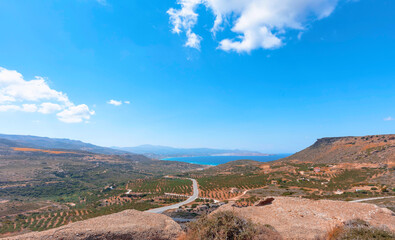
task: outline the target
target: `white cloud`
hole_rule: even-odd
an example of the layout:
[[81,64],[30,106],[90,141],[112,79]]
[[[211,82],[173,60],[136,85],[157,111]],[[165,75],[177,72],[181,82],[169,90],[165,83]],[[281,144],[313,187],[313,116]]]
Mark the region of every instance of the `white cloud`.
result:
[[386,118],[384,118],[384,121],[394,121],[395,119],[395,118],[393,118],[390,116]]
[[0,105],[0,112],[15,111],[32,112],[36,112],[37,110],[37,106],[34,104],[22,104],[22,106],[16,105],[12,105],[8,104],[10,105]]
[[188,30],[186,34],[187,34],[187,43],[186,41],[185,46],[198,49],[199,51],[200,49],[200,43],[202,38],[189,30]]
[[301,40],[304,33],[305,32],[299,32],[297,36],[297,39],[300,40]]
[[289,29],[303,31],[310,22],[328,17],[336,7],[338,0],[179,0],[177,1],[181,8],[177,9],[172,8],[167,11],[170,17],[170,21],[173,26],[172,32],[179,34],[185,31],[187,38],[186,46],[199,49],[202,38],[192,31],[198,20],[197,7],[203,5],[212,11],[215,17],[215,21],[211,30],[214,35],[228,25],[232,26],[230,30],[236,34],[235,38],[230,38],[222,39],[219,44],[219,48],[226,51],[247,52],[258,48],[271,49],[281,47],[286,39],[285,34]]
[[125,104],[130,104],[130,101],[124,101]]
[[22,111],[27,112],[36,112],[38,108],[37,107],[35,104],[23,104],[22,107]]
[[0,105],[0,112],[13,111],[21,111],[21,107],[16,105]]
[[84,104],[83,104],[76,106],[72,106],[68,108],[57,114],[58,117],[60,121],[67,123],[79,123],[83,121],[84,120],[88,121],[92,115],[96,114],[94,113],[96,112],[89,110],[88,106]]
[[110,100],[106,103],[116,106],[118,106],[122,105],[123,102],[121,101],[114,100]]
[[[0,67],[0,112],[12,111],[37,112],[47,114],[63,111],[62,112],[68,111],[70,113],[74,112],[73,109],[82,105],[75,106],[69,99],[67,95],[63,93],[50,88],[44,78],[40,77],[36,77],[32,80],[25,80],[21,74],[14,70],[10,70]],[[84,115],[83,119],[88,119],[95,112],[90,110],[84,103],[83,105],[88,108],[87,112],[90,116],[88,118]],[[76,118],[80,117],[81,113],[76,113]],[[62,121],[62,115],[57,117]],[[66,122],[74,122],[72,121],[63,121]]]
[[0,67],[0,104],[10,102],[32,101],[51,100],[57,101],[62,103],[66,105],[72,105],[68,98],[66,94],[57,91],[50,88],[46,82],[42,77],[35,77],[35,79],[28,81],[24,80],[22,75],[16,71],[12,70],[8,70]]
[[38,112],[45,114],[48,114],[60,111],[62,108],[59,104],[47,102],[41,104],[39,110],[38,108]]

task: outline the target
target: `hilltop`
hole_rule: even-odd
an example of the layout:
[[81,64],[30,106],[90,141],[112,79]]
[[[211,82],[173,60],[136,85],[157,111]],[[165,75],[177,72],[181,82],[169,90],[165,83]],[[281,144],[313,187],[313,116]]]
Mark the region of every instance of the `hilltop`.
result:
[[[230,204],[222,206],[216,211],[232,211],[246,219],[251,219],[254,223],[270,225],[279,232],[284,239],[335,239],[333,238],[325,238],[323,235],[333,227],[357,219],[361,222],[378,227],[382,227],[388,229],[390,233],[395,231],[395,216],[393,212],[387,209],[379,207],[373,204],[345,202],[341,201],[324,200],[312,201],[312,200],[289,197],[274,197],[274,201],[270,204],[263,206],[253,206],[240,208],[234,207]],[[341,239],[370,239],[369,238],[343,238]],[[387,238],[378,238],[382,240]]]
[[342,163],[346,162],[351,163],[380,163],[395,162],[395,134],[390,134],[388,135],[374,135],[358,137],[341,137],[323,138],[319,139],[311,146],[299,152],[278,161],[296,161],[318,163]]
[[[99,239],[154,239],[158,240],[203,239],[226,239],[213,237],[234,232],[247,234],[251,237],[239,239],[264,239],[268,240],[295,239],[374,239],[367,237],[374,231],[378,232],[374,235],[380,239],[393,239],[395,217],[392,211],[377,206],[373,204],[323,200],[316,201],[305,199],[286,197],[274,197],[270,204],[245,207],[234,207],[233,202],[221,206],[208,215],[210,220],[203,218],[187,226],[186,234],[183,228],[172,219],[164,215],[133,210],[129,210],[77,222],[41,232],[32,232],[17,236],[4,238],[8,240],[41,239],[74,239],[78,240]],[[359,230],[353,238],[330,238],[334,230],[341,231],[341,227],[349,227],[351,223]],[[261,229],[261,231],[250,232],[252,228]],[[216,216],[225,216],[225,218],[220,217],[215,220]],[[259,237],[253,237],[260,233]]]

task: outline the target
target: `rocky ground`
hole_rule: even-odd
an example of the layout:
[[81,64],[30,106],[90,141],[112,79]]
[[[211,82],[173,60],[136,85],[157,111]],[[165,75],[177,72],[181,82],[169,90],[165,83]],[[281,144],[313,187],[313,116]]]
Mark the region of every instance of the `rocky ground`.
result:
[[170,218],[164,215],[151,213],[142,212],[135,210],[127,210],[122,212],[73,223],[58,228],[40,232],[35,232],[4,239],[11,240],[37,240],[62,239],[66,240],[71,239],[75,240],[100,239],[112,240],[115,239],[129,239],[133,240],[150,239],[161,240],[176,239],[182,231],[180,226]]
[[[240,207],[232,207],[232,202],[218,208],[214,213],[220,211],[230,210],[240,217],[251,220],[255,223],[272,226],[284,239],[314,239],[318,237],[322,237],[335,226],[339,226],[350,220],[357,219],[363,220],[375,227],[383,228],[389,231],[395,232],[395,213],[388,209],[379,207],[373,204],[325,200],[316,201],[312,200],[294,197],[274,197],[274,201],[270,204],[262,206]],[[177,239],[183,231],[179,225],[169,217],[164,215],[137,211],[135,210],[127,210],[122,212],[73,223],[62,227],[41,232],[37,232],[6,238],[10,240],[41,239],[74,239],[78,240],[97,239],[153,239],[157,240],[166,239]]]
[[332,228],[349,220],[356,219],[361,219],[369,223],[374,226],[387,228],[391,231],[395,231],[395,214],[388,209],[379,207],[373,204],[361,203],[355,203],[340,201],[323,200],[315,201],[306,199],[289,197],[275,197],[275,200],[269,205],[259,207],[255,206],[243,208],[232,207],[230,203],[219,208],[217,211],[226,210],[231,210],[242,217],[251,219],[253,222],[261,224],[268,224],[275,228],[285,239],[312,239],[322,236]]

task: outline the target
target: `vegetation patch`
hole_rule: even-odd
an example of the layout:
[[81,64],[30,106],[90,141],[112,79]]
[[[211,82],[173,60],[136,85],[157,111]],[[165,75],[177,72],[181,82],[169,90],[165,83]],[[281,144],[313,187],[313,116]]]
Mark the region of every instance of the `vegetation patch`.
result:
[[187,195],[191,195],[193,191],[192,186],[192,181],[187,179],[178,179],[162,178],[160,179],[142,179],[133,181],[127,185],[127,188],[134,192],[157,193],[163,194],[166,193],[182,194]]
[[395,235],[388,230],[383,228],[379,228],[371,226],[370,224],[364,221],[359,219],[354,219],[356,220],[351,220],[345,223],[344,225],[335,227],[329,231],[324,239],[331,240],[356,240],[354,239],[363,240],[369,240],[373,239],[382,240],[391,240],[395,239]]
[[217,240],[221,239],[232,240],[276,240],[282,239],[281,237],[273,228],[266,226],[254,224],[250,220],[244,219],[236,215],[231,211],[223,211],[199,218],[196,222],[190,223],[186,234],[179,239],[182,240]]

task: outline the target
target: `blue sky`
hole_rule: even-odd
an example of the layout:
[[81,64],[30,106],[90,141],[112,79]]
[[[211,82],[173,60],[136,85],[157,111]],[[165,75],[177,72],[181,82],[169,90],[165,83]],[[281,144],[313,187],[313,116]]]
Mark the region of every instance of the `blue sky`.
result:
[[[193,5],[179,5],[176,0],[146,1],[84,0],[54,1],[0,0],[0,64],[3,74],[3,84],[0,75],[0,132],[10,134],[26,134],[77,139],[105,146],[132,146],[146,143],[182,147],[242,148],[272,153],[298,151],[322,137],[395,133],[395,9],[395,2],[391,0],[370,0],[350,1],[320,0],[323,5],[311,7],[308,0],[295,1],[307,4],[284,8],[274,16],[256,19],[249,11],[248,3],[258,4],[259,16],[266,12],[277,11],[276,5],[267,10],[266,0],[247,0],[239,7],[240,1],[233,1],[225,6],[219,1],[211,0]],[[214,21],[219,15],[212,12],[218,12],[226,19],[217,31],[213,30]],[[177,19],[181,21],[178,34],[174,32]],[[9,86],[8,78],[19,83]]]

